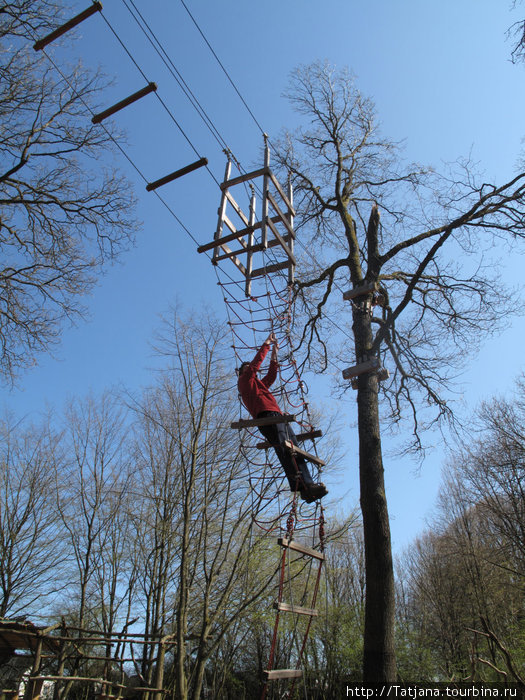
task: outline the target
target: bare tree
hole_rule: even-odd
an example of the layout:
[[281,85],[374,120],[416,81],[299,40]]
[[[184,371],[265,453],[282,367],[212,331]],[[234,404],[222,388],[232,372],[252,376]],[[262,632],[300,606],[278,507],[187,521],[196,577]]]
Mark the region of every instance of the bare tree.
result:
[[[173,635],[172,672],[166,683],[173,686],[174,697],[180,700],[200,697],[208,663],[237,621],[249,611],[273,579],[275,568],[255,572],[250,563],[256,555],[260,543],[251,537],[253,519],[257,508],[247,481],[247,474],[237,437],[228,426],[235,415],[231,389],[234,378],[230,363],[224,360],[224,329],[208,318],[186,322],[175,314],[159,344],[159,350],[169,358],[169,366],[156,386],[147,392],[136,408],[140,419],[137,426],[137,462],[144,498],[137,520],[142,549],[144,567],[141,572],[148,634]],[[158,668],[161,660],[150,657],[142,672],[150,674],[155,660]]]
[[[454,453],[452,465],[460,483],[458,488],[462,501],[469,507],[475,507],[484,513],[500,543],[502,555],[520,576],[525,576],[525,383],[523,378],[518,382],[516,396],[507,399],[497,398],[483,402],[472,421],[471,428],[471,441],[460,444]],[[472,433],[479,435],[472,441]]]
[[107,164],[117,133],[92,125],[90,109],[104,85],[100,75],[93,75],[79,66],[57,71],[46,58],[32,50],[33,39],[46,33],[51,25],[58,26],[60,3],[50,0],[16,0],[0,7],[0,246],[3,261],[0,271],[0,376],[11,382],[19,370],[34,365],[38,353],[49,350],[58,342],[64,321],[73,321],[85,313],[81,300],[92,288],[103,263],[112,259],[132,241],[136,224],[132,217],[134,200],[130,185]]
[[60,592],[62,575],[64,571],[65,553],[59,520],[53,507],[53,473],[57,456],[53,447],[54,441],[47,426],[25,425],[9,416],[0,421],[0,617],[29,616],[40,616],[51,603],[54,595]]
[[325,670],[320,680],[320,686],[330,688],[339,688],[346,680],[359,681],[361,677],[361,663],[364,616],[365,586],[364,545],[360,520],[353,514],[344,522],[331,525],[337,534],[331,538],[326,551],[325,578],[326,593],[321,599],[326,601],[325,621],[313,630],[309,653],[315,658],[316,652],[322,656],[311,666]]
[[[446,177],[424,168],[404,164],[398,147],[380,135],[372,103],[361,95],[347,71],[337,72],[328,65],[318,63],[295,70],[287,95],[307,125],[293,134],[286,134],[278,146],[280,164],[291,173],[296,195],[297,227],[313,259],[303,261],[295,293],[306,314],[300,343],[306,350],[306,359],[326,369],[329,358],[328,348],[339,347],[341,352],[331,351],[330,360],[344,354],[348,366],[365,362],[388,367],[393,377],[380,388],[391,421],[400,421],[407,406],[413,421],[412,449],[422,447],[421,436],[430,423],[452,415],[443,391],[484,333],[494,331],[512,307],[511,295],[496,278],[493,256],[495,241],[500,248],[524,236],[525,174],[521,173],[499,186],[478,180],[469,162],[458,162]],[[384,481],[379,412],[379,385],[377,371],[367,371],[356,378],[361,502],[365,543],[366,591],[363,674],[366,681],[394,681],[396,676],[394,641],[394,584],[388,512]],[[345,327],[340,308],[334,305],[334,295],[351,288],[352,325]],[[344,334],[334,331],[333,317]],[[426,424],[424,407],[431,410]]]
[[92,626],[114,631],[118,618],[118,609],[127,598],[128,592],[126,583],[128,570],[125,560],[127,548],[122,539],[126,531],[125,515],[128,511],[127,502],[130,469],[125,443],[127,435],[124,411],[114,397],[104,393],[99,400],[92,397],[72,402],[67,409],[63,442],[64,462],[56,472],[56,507],[67,535],[70,566],[67,608],[74,610],[74,621],[79,627]]

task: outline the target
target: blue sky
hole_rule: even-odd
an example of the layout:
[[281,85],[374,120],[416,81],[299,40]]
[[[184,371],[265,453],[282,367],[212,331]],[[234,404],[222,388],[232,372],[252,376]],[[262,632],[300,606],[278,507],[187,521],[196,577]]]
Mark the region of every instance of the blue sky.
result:
[[[293,67],[319,59],[352,69],[362,92],[374,100],[385,136],[404,142],[407,158],[439,168],[442,163],[470,154],[491,179],[502,182],[515,173],[525,131],[525,67],[509,62],[511,47],[504,34],[525,8],[488,0],[445,0],[437,4],[420,0],[323,0],[267,0],[263,3],[201,0],[187,0],[188,6],[258,120],[272,138],[284,127],[293,127],[297,119],[281,96]],[[48,404],[60,410],[66,398],[120,384],[134,389],[148,382],[154,361],[149,343],[162,315],[175,300],[186,307],[210,306],[222,314],[222,302],[210,260],[196,252],[196,245],[122,158],[118,164],[136,183],[142,227],[135,248],[123,256],[120,263],[108,269],[89,301],[90,320],[66,331],[55,357],[42,357],[39,366],[26,374],[15,390],[3,392],[2,403],[21,415],[37,416]],[[178,0],[153,0],[138,7],[240,162],[248,169],[259,164],[262,136]],[[140,32],[122,0],[105,0],[103,13],[161,95],[200,153],[209,159],[211,171],[220,182],[224,169],[224,154]],[[414,462],[389,457],[390,444],[385,444],[385,467],[394,546],[398,551],[421,531],[434,506],[446,449],[437,436],[438,445],[419,469]],[[195,154],[152,95],[120,114],[118,122],[128,133],[127,152],[150,181],[197,159]],[[502,335],[488,340],[456,388],[466,417],[478,402],[496,393],[506,395],[523,366],[519,349],[525,338],[525,321],[517,315]],[[101,66],[114,83],[106,92],[104,107],[144,86],[144,81],[100,16],[95,15],[78,29],[68,45],[53,54],[59,63],[75,56],[91,67]],[[203,170],[165,187],[161,194],[201,244],[212,239],[220,193],[213,179]],[[358,504],[357,453],[353,396],[337,407],[330,396],[330,383],[315,381],[312,402],[321,401],[340,414],[347,451],[347,466],[342,484],[326,476],[331,491],[347,494],[338,512]],[[520,255],[503,261],[506,277],[518,284],[522,280]],[[69,17],[88,6],[86,1],[72,3]]]

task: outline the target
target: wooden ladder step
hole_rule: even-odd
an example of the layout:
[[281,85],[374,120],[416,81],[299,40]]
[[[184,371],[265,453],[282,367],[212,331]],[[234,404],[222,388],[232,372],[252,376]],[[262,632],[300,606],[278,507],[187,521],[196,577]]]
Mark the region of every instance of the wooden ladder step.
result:
[[284,440],[284,445],[294,453],[300,455],[306,460],[319,465],[320,466],[324,466],[325,462],[316,456],[309,453],[303,450],[288,440]]
[[[308,439],[313,439],[322,437],[322,430],[314,430],[312,431],[296,434],[296,439],[300,442],[304,441]],[[264,442],[257,443],[256,446],[257,449],[267,449],[272,447],[271,443],[267,441],[262,441]]]
[[274,602],[273,607],[277,610],[281,612],[287,612],[304,615],[313,616],[318,616],[318,610],[304,607],[280,602]]
[[220,190],[225,190],[236,185],[247,181],[251,179],[254,179],[263,175],[267,172],[267,169],[263,167],[263,168],[247,173],[229,180],[223,182],[220,186]]
[[323,561],[325,557],[324,553],[307,546],[295,541],[284,538],[278,538],[278,544],[289,549]]
[[378,287],[379,286],[377,282],[370,283],[355,287],[343,293],[343,299],[347,301],[360,296],[373,292],[377,291]]
[[373,359],[362,362],[356,365],[343,370],[342,375],[344,379],[350,379],[365,373],[374,371],[379,369],[379,358],[373,358]]
[[242,419],[236,422],[231,423],[231,428],[238,429],[261,426],[292,422],[295,421],[295,415],[289,414],[282,414],[277,416],[270,416],[254,419]]
[[251,276],[253,277],[262,276],[285,269],[289,268],[291,262],[288,260],[283,262],[265,266],[252,271]]
[[264,673],[267,681],[274,680],[290,678],[298,678],[302,677],[303,672],[299,669],[283,669],[279,670],[265,670]]

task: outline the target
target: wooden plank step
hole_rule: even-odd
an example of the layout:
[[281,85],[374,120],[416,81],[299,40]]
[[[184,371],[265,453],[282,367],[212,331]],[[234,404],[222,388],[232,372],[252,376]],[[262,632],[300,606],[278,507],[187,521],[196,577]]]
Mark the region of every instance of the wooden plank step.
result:
[[[322,430],[314,430],[313,431],[296,434],[296,440],[300,442],[304,441],[308,439],[313,439],[322,437]],[[257,443],[255,447],[258,449],[267,449],[272,447],[271,443],[267,441],[262,441],[264,442]]]
[[[220,244],[220,248],[225,251],[234,264],[241,272],[245,277],[247,273],[246,268],[241,262],[235,255],[233,251],[225,244]],[[215,264],[217,264],[216,260],[211,261]]]
[[292,216],[295,216],[296,212],[292,204],[288,198],[274,174],[269,170],[268,174],[271,180],[278,192],[284,202],[288,208]]
[[307,546],[295,541],[284,538],[278,538],[278,544],[281,546],[308,556],[324,561],[325,557],[324,553]]
[[37,51],[41,50],[61,36],[75,27],[96,12],[102,12],[102,4],[97,1],[85,10],[74,17],[43,38],[35,42],[33,46],[34,50]]
[[293,678],[298,678],[302,677],[303,672],[299,669],[283,669],[281,670],[266,670],[263,672],[265,676],[267,681],[273,680]]
[[291,263],[288,259],[287,261],[271,265],[266,266],[252,271],[252,278],[257,276],[261,276],[275,272],[281,270],[289,268]]
[[313,617],[318,615],[318,610],[299,606],[275,601],[273,605],[274,609],[275,609],[281,612],[289,612],[297,614],[306,615]]
[[152,191],[181,177],[195,170],[208,165],[208,160],[203,157],[197,161],[159,179],[146,185],[146,191]]
[[367,294],[371,292],[375,292],[378,288],[378,283],[376,282],[361,285],[353,288],[343,293],[343,300],[348,301],[359,296]]
[[320,466],[324,466],[325,462],[316,456],[309,453],[303,450],[288,440],[284,440],[284,445],[294,453],[300,455],[306,460],[319,465]]
[[235,250],[219,255],[215,259],[216,262],[233,257],[243,254],[251,252],[256,252],[262,250],[262,246],[259,245],[255,246],[245,246],[244,248]]
[[[228,234],[219,238],[215,239],[209,243],[202,245],[197,248],[197,253],[202,253],[215,248],[221,244],[230,242],[251,233],[262,227],[262,222],[257,222],[252,226],[247,226],[246,228],[240,229],[233,233]],[[272,223],[280,222],[280,217],[275,216],[271,218]],[[278,240],[270,242],[274,246],[279,244]]]
[[256,170],[223,182],[220,186],[220,190],[224,190],[236,185],[258,177],[265,174],[267,168],[263,168]]
[[295,232],[289,221],[287,220],[286,215],[282,212],[277,203],[268,191],[267,195],[270,202],[272,206],[278,215],[279,217],[279,221],[284,224],[291,236],[295,239]]
[[249,219],[247,218],[239,204],[236,201],[228,190],[225,190],[224,193],[226,197],[237,214],[246,226],[249,226]]
[[274,425],[280,423],[286,423],[295,421],[295,415],[289,414],[283,414],[276,416],[270,416],[254,419],[242,419],[236,422],[231,423],[231,428],[240,429],[244,428],[268,425]]
[[277,229],[274,224],[273,225],[268,217],[267,222],[269,227],[273,233],[276,239],[282,247],[291,262],[296,266],[296,260],[294,256],[287,243],[281,235]]
[[342,375],[344,379],[350,379],[359,375],[379,369],[379,358],[373,358],[365,362],[360,363],[354,366],[347,368],[343,370]]
[[120,101],[103,111],[93,116],[91,121],[95,124],[100,123],[107,118],[142,98],[152,92],[157,90],[157,86],[154,82],[150,82],[147,86]]

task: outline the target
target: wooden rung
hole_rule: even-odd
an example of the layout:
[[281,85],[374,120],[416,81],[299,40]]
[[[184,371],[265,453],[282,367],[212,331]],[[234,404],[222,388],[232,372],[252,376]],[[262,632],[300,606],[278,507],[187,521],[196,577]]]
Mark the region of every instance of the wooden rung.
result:
[[[299,443],[308,439],[313,439],[317,438],[322,437],[322,430],[313,430],[313,431],[296,434],[296,439]],[[258,449],[267,449],[271,447],[271,443],[267,441],[262,441],[264,442],[257,443],[255,447]]]
[[291,450],[292,452],[301,456],[306,460],[319,465],[320,466],[324,466],[325,462],[316,456],[309,453],[303,450],[288,440],[284,440],[284,446]]
[[342,375],[344,379],[350,379],[359,375],[379,369],[379,358],[373,358],[373,359],[360,363],[356,365],[343,370]]
[[282,423],[286,423],[295,421],[295,415],[289,414],[283,414],[276,416],[270,416],[254,419],[242,419],[231,424],[230,428],[239,429],[259,426],[272,425]]
[[263,168],[251,172],[223,182],[220,186],[221,190],[229,189],[228,188],[255,178],[265,174],[266,170],[263,166]]
[[242,210],[240,206],[229,192],[229,191],[225,189],[224,194],[239,217],[243,222],[245,226],[249,226],[249,220],[246,216]]
[[201,158],[201,159],[170,174],[153,182],[146,185],[146,190],[151,191],[193,171],[208,164],[208,160],[205,158]]
[[294,265],[296,264],[296,260],[293,254],[288,245],[275,226],[268,218],[267,221],[269,227],[273,233],[276,239],[279,243],[285,252],[288,257],[289,261]]
[[238,231],[234,224],[233,223],[225,213],[224,213],[222,217],[222,220],[225,225],[230,229],[230,231],[236,235],[238,235]]
[[157,86],[154,82],[150,82],[147,86],[136,92],[100,113],[93,116],[92,119],[92,123],[96,124],[101,122],[105,119],[150,93],[157,90]]
[[252,271],[251,277],[263,276],[266,274],[270,274],[277,271],[289,268],[291,263],[288,259],[287,261],[266,266]]
[[274,174],[269,170],[268,174],[274,185],[278,191],[282,199],[285,203],[288,208],[291,215],[294,216],[296,213],[291,203]]
[[281,670],[266,670],[263,672],[265,676],[267,681],[274,680],[290,678],[298,678],[302,677],[303,672],[299,669],[283,669]]
[[239,239],[239,236],[243,236],[247,231],[247,229],[243,229],[233,233],[220,237],[211,242],[198,247],[198,253],[202,253],[215,248],[219,247],[221,244],[230,242]]
[[71,19],[43,38],[35,42],[33,46],[34,50],[36,51],[40,50],[70,30],[95,13],[102,11],[102,4],[99,2],[94,2],[91,6]]
[[375,282],[370,283],[355,287],[343,293],[343,300],[347,301],[359,296],[374,292],[378,289],[378,284],[379,283]]
[[280,602],[274,602],[273,607],[277,610],[281,612],[289,612],[297,614],[306,615],[313,617],[318,616],[318,612],[316,609],[312,609]]
[[[246,245],[241,249],[222,254],[215,257],[215,261],[218,262],[224,259],[227,259],[237,255],[246,253],[251,252],[257,252],[263,249],[260,245],[253,246],[251,247]],[[240,242],[243,243],[243,241]]]
[[293,228],[288,220],[279,207],[277,203],[268,191],[267,196],[274,209],[278,215],[278,221],[284,224],[291,236],[295,239],[295,232]]
[[325,557],[323,553],[312,548],[295,541],[284,538],[278,538],[278,544],[281,546],[289,549],[306,555],[324,561]]
[[[240,229],[233,233],[228,234],[211,242],[198,247],[196,252],[202,253],[217,247],[222,243],[227,243],[245,236],[262,227],[262,222],[258,222],[251,226],[247,226],[246,228]],[[279,241],[276,240],[269,243],[268,247],[279,245]],[[271,217],[272,224],[280,221],[280,217]]]

